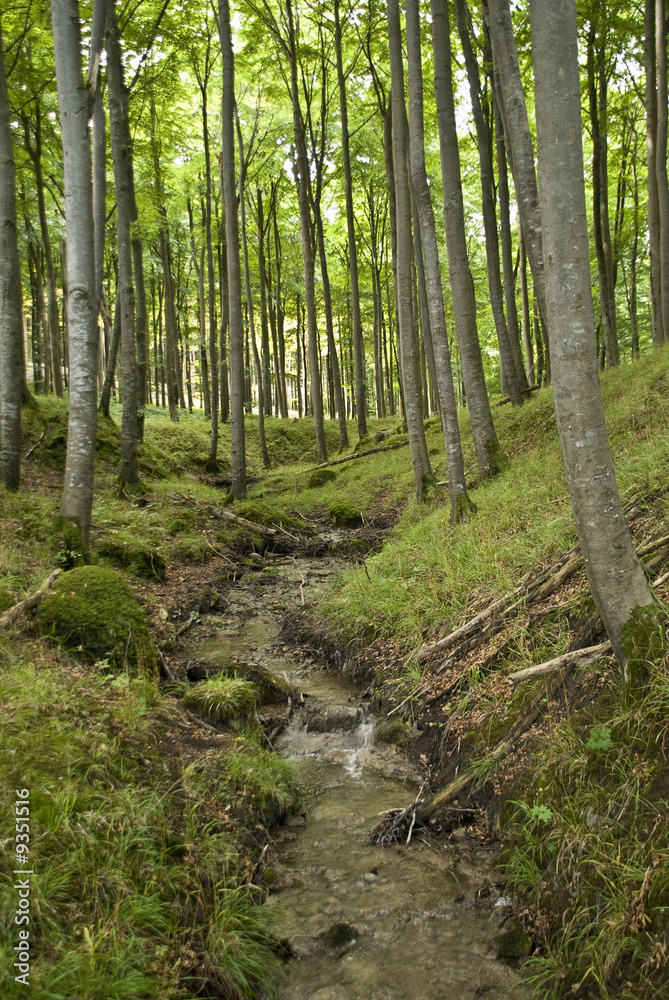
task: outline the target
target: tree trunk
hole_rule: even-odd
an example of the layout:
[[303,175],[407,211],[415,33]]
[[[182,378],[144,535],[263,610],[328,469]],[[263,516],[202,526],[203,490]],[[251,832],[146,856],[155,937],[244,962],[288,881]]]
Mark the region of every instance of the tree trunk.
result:
[[68,435],[61,515],[75,522],[86,550],[88,550],[93,497],[97,416],[97,357],[99,338],[96,307],[92,167],[89,121],[90,109],[89,94],[84,82],[81,63],[81,39],[78,0],[52,0],[51,13],[63,150],[67,243],[69,374]]
[[608,202],[608,145],[606,133],[606,83],[603,64],[604,56],[604,41],[600,39],[598,49],[596,45],[597,35],[596,29],[591,21],[587,44],[587,68],[589,103],[593,149],[592,165],[593,215],[594,238],[598,265],[600,301],[607,368],[619,364],[619,355],[613,272],[613,253],[611,241]]
[[545,324],[545,297],[543,271],[542,228],[533,149],[526,104],[508,0],[484,0],[492,45],[495,73],[495,81],[498,87],[498,98],[503,120],[505,134],[527,254],[534,281],[540,315]]
[[650,256],[650,273],[652,320],[652,338],[653,346],[659,346],[665,341],[662,301],[661,234],[657,166],[658,98],[657,94],[655,0],[645,0],[644,23],[645,102],[646,112],[647,185],[648,189],[648,225]]
[[656,168],[660,232],[660,255],[663,339],[669,339],[669,187],[667,171],[668,94],[667,89],[667,38],[665,0],[656,0],[655,5],[656,76],[657,84],[657,134],[655,164]]
[[508,394],[513,405],[523,405],[522,391],[526,383],[521,359],[514,356],[504,311],[504,297],[500,274],[500,262],[499,243],[495,205],[495,191],[490,129],[484,117],[478,64],[472,47],[467,20],[468,11],[464,0],[455,0],[458,29],[463,50],[478,144],[483,220],[484,224],[489,297],[498,341],[501,366],[504,372]]
[[467,520],[474,507],[467,494],[455,396],[446,325],[435,222],[425,163],[424,142],[423,87],[418,0],[406,0],[406,36],[410,108],[409,115],[411,172],[419,222],[427,288],[427,294],[438,394],[447,459],[451,521]]
[[581,132],[581,99],[575,0],[533,0],[531,11],[532,53],[534,66],[539,175],[542,194],[542,214],[546,267],[546,284],[555,408],[568,486],[590,587],[621,669],[624,682],[637,683],[646,663],[661,653],[665,642],[659,613],[630,536],[619,495],[606,429],[597,372]]
[[23,325],[21,270],[18,246],[14,149],[10,122],[11,116],[5,70],[2,28],[0,23],[0,444],[2,480],[8,490],[18,491],[20,480],[21,445],[21,376]]
[[290,67],[290,90],[293,115],[294,138],[297,162],[296,166],[302,251],[304,271],[304,294],[307,317],[310,387],[310,398],[315,424],[317,458],[319,462],[327,462],[327,448],[325,439],[322,388],[320,377],[320,364],[316,305],[315,298],[315,264],[311,230],[312,226],[309,205],[309,167],[304,130],[304,123],[299,98],[296,32],[293,15],[292,0],[286,0],[286,11],[288,27],[288,52]]
[[391,95],[394,175],[397,222],[397,299],[399,307],[399,329],[405,411],[417,498],[421,500],[432,477],[425,435],[422,408],[419,349],[415,316],[412,303],[413,294],[411,265],[412,255],[411,200],[408,170],[408,145],[400,19],[398,0],[387,0],[387,11],[391,74]]
[[342,160],[344,172],[344,180],[351,290],[352,327],[357,407],[357,414],[359,439],[367,434],[367,410],[365,376],[365,360],[360,303],[357,250],[353,201],[353,189],[349,145],[348,111],[345,79],[343,69],[339,0],[334,0],[335,44],[340,103],[342,138]]
[[235,173],[234,111],[235,105],[234,82],[234,60],[228,0],[218,0],[219,24],[223,79],[222,110],[222,170],[225,210],[228,277],[230,384],[231,462],[231,491],[236,500],[246,497],[246,470],[244,408],[244,332],[242,310],[242,290],[239,251],[239,227],[237,193]]
[[452,299],[462,372],[480,476],[484,478],[495,474],[505,465],[505,458],[498,442],[488,398],[477,330],[474,286],[468,262],[458,144],[454,109],[448,0],[431,0],[435,77],[434,81],[439,131],[446,238]]
[[133,483],[138,481],[137,460],[138,429],[137,424],[137,360],[135,334],[135,301],[132,270],[131,235],[132,195],[128,162],[131,152],[127,147],[128,130],[124,118],[124,105],[121,48],[114,0],[106,0],[106,24],[107,72],[111,138],[116,200],[118,262],[119,271],[118,280],[121,303],[123,395],[123,408],[121,442],[122,454],[120,476],[122,482]]

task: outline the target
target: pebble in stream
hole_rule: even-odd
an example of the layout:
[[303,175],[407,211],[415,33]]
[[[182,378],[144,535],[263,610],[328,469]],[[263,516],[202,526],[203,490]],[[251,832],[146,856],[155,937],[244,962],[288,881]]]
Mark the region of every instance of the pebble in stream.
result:
[[[393,747],[373,744],[373,721],[361,711],[358,718],[351,710],[360,704],[360,690],[345,676],[296,661],[274,645],[280,625],[264,601],[257,619],[238,628],[227,612],[226,621],[237,634],[209,640],[198,652],[214,659],[235,659],[253,644],[255,657],[310,695],[311,707],[295,714],[279,741],[278,750],[301,761],[307,818],[294,817],[277,834],[277,883],[267,902],[276,910],[278,934],[289,940],[295,957],[287,963],[281,1000],[471,1000],[478,996],[501,1000],[518,979],[515,970],[497,960],[494,940],[499,928],[499,908],[476,906],[477,888],[483,882],[493,886],[497,878],[494,850],[477,847],[461,838],[424,840],[419,836],[407,847],[378,848],[369,843],[368,833],[381,811],[407,803],[417,794],[416,775],[410,774],[407,760]],[[309,579],[309,563],[287,561],[280,569],[287,583],[300,573]],[[249,602],[241,587],[238,592],[240,615],[248,614]]]

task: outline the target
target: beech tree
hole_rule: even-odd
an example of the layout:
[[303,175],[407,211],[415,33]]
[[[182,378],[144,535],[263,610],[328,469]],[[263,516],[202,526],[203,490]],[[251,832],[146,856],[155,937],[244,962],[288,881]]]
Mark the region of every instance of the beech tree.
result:
[[15,170],[13,139],[10,123],[11,116],[5,70],[2,24],[0,20],[0,443],[2,478],[7,489],[18,491],[20,478],[22,354],[23,329],[21,275],[17,229]]
[[547,305],[555,408],[566,475],[580,544],[593,597],[605,625],[625,683],[637,683],[644,673],[644,666],[664,646],[664,635],[657,605],[635,551],[623,511],[606,430],[597,369],[592,302],[581,129],[581,101],[575,0],[531,0],[530,8],[537,125],[538,164]]
[[69,385],[68,433],[63,497],[61,509],[62,517],[75,521],[86,549],[88,545],[92,510],[97,416],[97,359],[98,337],[96,304],[91,143],[88,125],[90,114],[90,95],[83,78],[81,62],[81,37],[78,0],[52,0],[51,11],[63,148],[67,238]]

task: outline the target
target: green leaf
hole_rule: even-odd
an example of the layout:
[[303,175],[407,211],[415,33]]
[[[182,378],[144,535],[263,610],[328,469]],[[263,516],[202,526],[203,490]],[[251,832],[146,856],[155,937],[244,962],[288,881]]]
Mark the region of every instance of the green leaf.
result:
[[593,727],[586,745],[587,750],[592,750],[607,751],[613,748],[613,742],[611,738],[611,732],[608,727],[602,726],[600,727]]

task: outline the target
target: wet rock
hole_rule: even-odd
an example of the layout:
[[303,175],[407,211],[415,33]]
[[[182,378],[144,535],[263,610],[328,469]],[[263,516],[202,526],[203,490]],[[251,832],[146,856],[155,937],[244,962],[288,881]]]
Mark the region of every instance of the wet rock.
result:
[[321,937],[322,942],[329,948],[335,950],[339,950],[348,946],[354,942],[364,932],[364,928],[358,926],[344,921],[336,921]]
[[389,718],[378,722],[374,729],[373,738],[373,743],[399,744],[404,742],[410,738],[411,734],[411,727],[399,718]]
[[305,709],[305,716],[308,731],[324,733],[338,730],[351,731],[356,729],[360,721],[360,715],[358,707],[350,705],[331,705],[321,701],[317,702],[312,701]]
[[528,956],[532,950],[532,941],[530,936],[520,925],[516,924],[508,929],[497,937],[496,941],[497,947],[497,957],[501,959],[519,959]]
[[340,986],[326,986],[309,995],[309,1000],[349,1000],[349,996]]

